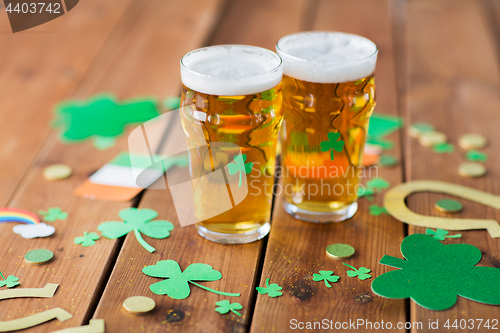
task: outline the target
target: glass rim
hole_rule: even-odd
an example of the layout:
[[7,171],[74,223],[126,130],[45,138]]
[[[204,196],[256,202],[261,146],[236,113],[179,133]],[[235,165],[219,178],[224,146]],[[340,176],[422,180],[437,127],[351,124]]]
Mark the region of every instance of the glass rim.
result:
[[[378,48],[376,44],[371,40],[363,36],[351,33],[347,33],[338,31],[324,31],[318,30],[320,31],[305,31],[289,34],[280,38],[276,44],[277,51],[281,52],[288,57],[298,61],[313,63],[321,64],[344,63],[354,63],[366,60],[378,55]],[[287,38],[294,36],[300,35],[313,34],[319,34],[317,33],[329,34],[334,33],[338,33],[347,35],[351,35],[362,38],[368,41],[374,45],[375,49],[374,53],[373,53],[368,56],[361,58],[353,60],[324,61],[310,60],[295,56],[283,50],[279,46],[280,42]]]
[[259,50],[263,53],[269,54],[274,57],[279,61],[278,65],[270,70],[261,73],[241,76],[236,76],[232,78],[246,78],[257,77],[263,75],[271,74],[279,70],[283,65],[283,59],[275,52],[271,50],[261,47],[249,45],[239,44],[221,44],[219,45],[213,45],[200,48],[191,51],[187,53],[181,58],[180,63],[181,67],[185,70],[192,74],[207,78],[217,78],[217,76],[206,74],[201,73],[197,71],[191,69],[186,65],[184,61],[187,57],[199,52],[209,49],[218,48],[228,48],[235,47],[241,49],[246,49]]

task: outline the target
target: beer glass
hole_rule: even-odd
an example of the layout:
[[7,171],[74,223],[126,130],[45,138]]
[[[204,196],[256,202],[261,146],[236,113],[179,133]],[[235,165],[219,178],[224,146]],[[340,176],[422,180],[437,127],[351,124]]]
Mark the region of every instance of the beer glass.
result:
[[353,216],[357,210],[357,194],[361,187],[359,181],[364,172],[361,168],[364,146],[366,139],[369,120],[375,106],[375,93],[374,74],[378,50],[373,42],[363,37],[351,34],[335,32],[303,32],[285,36],[278,41],[276,48],[284,63],[284,74],[282,84],[285,119],[282,131],[282,149],[284,208],[290,214],[300,219],[318,223],[343,221]]
[[[255,241],[267,235],[270,229],[270,217],[273,194],[275,159],[278,134],[283,119],[281,85],[282,73],[282,62],[280,57],[272,51],[258,47],[239,45],[220,45],[201,48],[188,53],[181,59],[181,77],[183,85],[181,99],[181,117],[184,129],[188,139],[191,178],[198,183],[193,187],[198,233],[208,239],[216,242],[237,244]],[[223,177],[212,176],[216,172],[222,173]]]

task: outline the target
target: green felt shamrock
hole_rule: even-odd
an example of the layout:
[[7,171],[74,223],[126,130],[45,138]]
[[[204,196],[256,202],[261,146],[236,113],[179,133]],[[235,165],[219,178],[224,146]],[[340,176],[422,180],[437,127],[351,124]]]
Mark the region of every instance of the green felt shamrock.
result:
[[11,288],[16,286],[20,284],[18,281],[20,279],[12,275],[9,275],[6,280],[5,278],[1,272],[0,271],[0,275],[3,279],[3,281],[0,281],[0,287],[7,286],[7,288]]
[[269,297],[277,297],[283,295],[283,293],[279,291],[282,290],[282,286],[281,288],[278,284],[272,283],[274,284],[269,285],[269,282],[270,278],[267,278],[265,283],[266,287],[256,287],[256,291],[257,290],[259,294],[268,294]]
[[186,299],[190,294],[190,289],[189,282],[201,288],[214,293],[225,296],[240,296],[239,292],[236,294],[223,292],[209,288],[194,282],[195,281],[215,281],[221,279],[222,275],[219,271],[215,270],[209,265],[198,263],[191,264],[182,272],[178,263],[173,260],[163,260],[165,261],[160,261],[155,265],[147,266],[143,268],[142,272],[150,277],[166,278],[166,280],[152,284],[149,289],[154,293],[160,295],[165,295],[165,294],[174,299]]
[[232,303],[231,304],[229,300],[223,300],[215,303],[218,307],[214,310],[221,314],[225,314],[231,311],[236,314],[236,315],[241,316],[241,314],[235,310],[240,310],[243,308],[241,304],[237,303]]
[[484,153],[479,151],[473,150],[471,150],[467,152],[466,155],[467,160],[475,162],[486,162],[488,158],[487,154]]
[[142,238],[141,233],[143,233],[151,238],[162,239],[168,237],[174,228],[173,224],[170,221],[160,220],[151,221],[159,215],[155,210],[147,209],[128,208],[120,211],[119,215],[123,222],[117,222],[113,221],[101,223],[98,227],[98,229],[105,238],[114,239],[124,236],[133,230],[136,238],[145,249],[150,252],[154,252],[156,249],[151,246]]
[[394,147],[394,143],[392,141],[386,140],[380,137],[369,137],[366,142],[367,143],[372,145],[377,146],[383,149],[388,150],[393,148]]
[[342,140],[337,141],[340,137],[340,133],[330,132],[327,134],[328,140],[327,140],[320,142],[320,149],[322,152],[326,152],[330,151],[330,155],[332,162],[334,159],[334,151],[338,152],[342,151],[344,145],[344,141]]
[[359,191],[358,192],[358,197],[361,198],[363,197],[370,201],[372,201],[374,200],[373,195],[375,194],[375,190],[365,187],[360,187]]
[[112,140],[103,145],[104,138],[115,138],[123,134],[127,125],[139,124],[149,120],[159,115],[156,105],[156,101],[147,98],[137,99],[123,103],[119,103],[114,96],[106,94],[94,96],[86,101],[69,101],[59,104],[56,108],[56,117],[53,122],[53,126],[60,129],[60,138],[62,142],[69,143],[75,143],[84,141],[94,137],[99,137],[94,142],[101,149],[112,143]]
[[389,215],[388,211],[384,208],[386,207],[381,207],[377,205],[372,205],[370,206],[369,207],[370,215],[376,216],[380,216],[381,214],[385,214]]
[[365,267],[361,267],[358,269],[346,263],[342,263],[354,270],[352,271],[347,271],[348,276],[351,277],[356,277],[356,275],[359,279],[360,280],[364,280],[372,277],[371,276],[371,275],[367,273],[371,272],[371,270]]
[[96,244],[95,240],[97,240],[100,238],[98,234],[93,232],[89,233],[85,231],[84,234],[84,236],[80,236],[75,238],[74,241],[75,244],[80,244],[85,247],[92,246]]
[[456,147],[452,144],[446,143],[442,143],[434,146],[433,147],[434,152],[439,153],[450,153],[454,152],[455,148]]
[[269,101],[271,101],[275,100],[277,96],[276,92],[274,88],[271,89],[266,91],[265,91],[260,94],[261,99]]
[[45,211],[41,210],[40,209],[39,214],[43,216],[43,221],[53,222],[57,220],[64,220],[68,217],[68,213],[61,210],[61,208],[57,207],[52,207]]
[[441,229],[438,229],[435,231],[431,229],[426,229],[426,230],[425,234],[430,235],[434,238],[439,240],[442,241],[446,239],[444,238],[459,238],[463,235],[459,234],[453,235],[448,236],[446,235],[450,232],[449,231]]
[[236,155],[234,158],[235,163],[231,163],[227,165],[230,175],[233,175],[239,172],[239,183],[238,187],[241,187],[242,181],[242,173],[248,174],[252,172],[253,163],[251,162],[245,163],[248,157],[244,154],[240,155]]
[[379,177],[375,177],[377,178],[370,179],[370,180],[366,182],[366,187],[370,189],[377,190],[375,191],[379,192],[383,189],[385,189],[389,188],[390,183],[384,179]]
[[316,281],[321,281],[323,280],[325,284],[328,288],[331,288],[331,285],[327,282],[329,281],[334,283],[338,281],[340,278],[339,276],[333,275],[333,271],[319,271],[319,274],[313,274],[313,280]]
[[467,244],[456,244],[444,245],[439,240],[424,234],[413,234],[406,237],[401,244],[401,252],[406,260],[386,255],[379,262],[383,264],[400,269],[382,274],[375,279],[372,284],[372,289],[376,294],[384,297],[397,299],[410,298],[423,307],[434,310],[445,310],[452,307],[457,302],[457,296],[461,296],[475,301],[489,304],[500,305],[500,269],[491,267],[475,266],[482,258],[481,251],[474,246]]

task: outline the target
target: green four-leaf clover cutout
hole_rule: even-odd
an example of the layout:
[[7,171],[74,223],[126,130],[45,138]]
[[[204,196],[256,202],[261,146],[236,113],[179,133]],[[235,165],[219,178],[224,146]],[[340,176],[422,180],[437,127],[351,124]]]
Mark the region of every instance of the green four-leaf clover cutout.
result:
[[92,246],[96,244],[95,240],[98,240],[100,237],[97,233],[91,232],[92,233],[84,232],[84,236],[80,236],[75,238],[74,241],[75,244],[80,244],[85,247]]
[[360,280],[364,280],[372,277],[371,276],[371,275],[367,273],[371,272],[371,270],[365,267],[361,267],[358,269],[348,264],[344,263],[343,264],[354,270],[352,271],[347,271],[348,276],[351,277],[355,277],[357,276]]
[[449,233],[449,231],[441,229],[434,230],[430,229],[426,229],[426,230],[425,234],[430,235],[434,238],[441,241],[445,240],[445,238],[459,238],[463,236],[460,234],[453,235],[447,236]]
[[235,310],[240,310],[243,308],[241,304],[237,303],[232,303],[231,304],[229,300],[223,300],[215,303],[218,307],[214,310],[221,314],[225,314],[231,311],[236,314],[236,315],[241,316],[241,314]]
[[244,154],[240,155],[236,155],[234,158],[235,163],[231,163],[227,165],[230,175],[233,175],[239,172],[239,183],[238,187],[241,187],[242,183],[242,173],[248,174],[252,172],[253,163],[249,162],[245,163],[248,157]]
[[333,271],[319,271],[319,274],[313,274],[313,280],[316,281],[321,281],[323,280],[325,284],[328,288],[331,288],[331,285],[327,282],[329,281],[334,283],[338,281],[340,278],[339,276],[333,275]]
[[3,279],[3,281],[0,281],[0,287],[6,286],[7,288],[11,288],[16,286],[20,284],[18,281],[20,279],[12,275],[9,275],[6,280],[5,278],[1,272],[0,271],[0,275]]
[[149,289],[154,293],[160,295],[167,295],[174,299],[186,299],[190,294],[190,283],[208,291],[225,296],[240,296],[239,292],[236,294],[223,292],[206,287],[193,281],[215,281],[221,279],[222,275],[219,271],[215,270],[209,265],[198,263],[194,263],[190,265],[182,272],[179,265],[175,260],[163,260],[165,261],[160,261],[155,265],[147,266],[143,268],[142,272],[147,275],[152,277],[165,278],[166,280],[152,284]]
[[256,287],[256,291],[257,290],[259,294],[268,294],[269,297],[277,297],[283,295],[283,293],[279,291],[282,290],[282,286],[281,288],[278,284],[272,283],[274,284],[269,285],[269,282],[270,278],[267,278],[265,283],[266,287]]
[[155,248],[150,245],[141,237],[141,232],[149,237],[157,239],[162,239],[168,237],[174,228],[173,224],[171,222],[163,220],[151,221],[159,215],[156,211],[149,209],[126,208],[120,211],[119,215],[123,222],[117,222],[113,221],[101,223],[98,227],[98,229],[104,237],[111,239],[119,238],[133,231],[140,244],[149,252],[154,252]]
[[57,220],[64,220],[68,217],[68,213],[61,210],[61,208],[57,207],[52,207],[45,211],[41,210],[40,209],[39,214],[43,216],[43,221],[53,222]]
[[340,133],[332,132],[327,133],[328,140],[327,140],[320,142],[320,149],[322,152],[326,152],[330,151],[330,155],[332,162],[334,159],[334,151],[338,152],[342,151],[344,145],[344,141],[342,140],[337,141],[340,137]]
[[378,192],[379,192],[383,189],[385,189],[389,188],[390,184],[389,182],[382,178],[378,177],[371,179],[368,181],[366,183],[367,188],[370,189],[374,190]]
[[381,216],[379,215],[385,214],[389,215],[389,214],[385,207],[376,205],[370,205],[369,207],[370,215],[377,216]]

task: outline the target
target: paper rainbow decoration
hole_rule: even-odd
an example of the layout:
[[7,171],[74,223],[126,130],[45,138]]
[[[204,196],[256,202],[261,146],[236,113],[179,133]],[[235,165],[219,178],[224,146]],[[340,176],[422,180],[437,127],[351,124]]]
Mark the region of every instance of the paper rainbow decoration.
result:
[[40,224],[39,218],[34,214],[30,212],[24,210],[13,208],[0,208],[0,222],[18,222],[28,224]]

